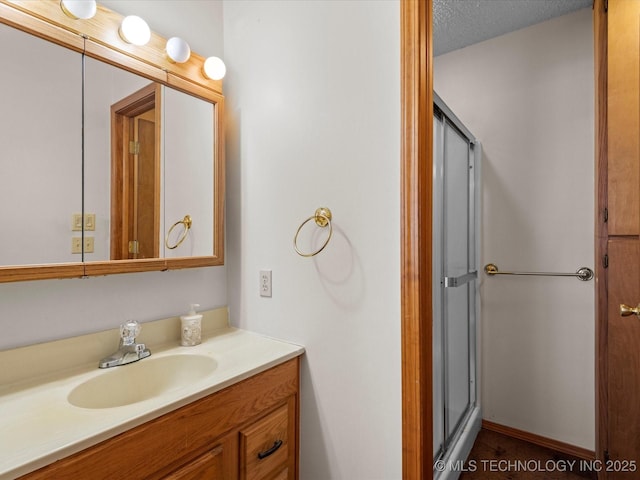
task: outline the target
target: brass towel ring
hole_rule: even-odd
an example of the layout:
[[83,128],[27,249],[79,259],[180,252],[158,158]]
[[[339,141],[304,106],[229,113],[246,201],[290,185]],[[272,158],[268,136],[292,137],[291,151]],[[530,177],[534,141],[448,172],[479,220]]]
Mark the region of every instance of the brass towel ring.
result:
[[[332,222],[331,224],[332,216],[331,211],[325,207],[321,207],[316,210],[314,215],[305,220],[299,227],[294,237],[294,246],[295,250],[300,256],[307,257],[311,257],[316,255],[322,251],[328,244],[332,236]],[[311,253],[304,253],[298,248],[297,243],[298,236],[303,227],[311,220],[315,220],[315,222],[318,226],[323,228],[329,225],[329,233],[323,245],[317,250]]]
[[[174,249],[178,247],[185,239],[192,225],[192,220],[190,215],[186,215],[182,220],[180,220],[173,224],[167,233],[165,240],[166,247],[170,249]],[[174,228],[180,224],[184,225],[184,230],[175,245],[169,245],[169,238]]]

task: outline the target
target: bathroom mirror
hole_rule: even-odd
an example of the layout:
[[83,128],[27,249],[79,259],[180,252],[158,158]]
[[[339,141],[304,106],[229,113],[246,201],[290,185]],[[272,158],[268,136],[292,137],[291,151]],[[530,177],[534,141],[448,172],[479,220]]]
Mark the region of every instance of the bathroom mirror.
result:
[[[0,265],[55,264],[81,261],[81,252],[71,254],[71,214],[82,210],[82,161],[80,120],[82,95],[81,54],[0,23],[0,44],[11,47],[0,50],[0,62],[4,65],[0,91],[0,143],[2,150],[0,158],[0,220],[3,226],[0,244]],[[51,76],[45,72],[58,72]]]
[[[212,103],[180,91],[167,87],[125,70],[88,57],[85,61],[84,85],[85,113],[85,212],[95,216],[95,229],[84,234],[94,238],[94,252],[84,252],[85,261],[213,256],[214,212],[213,208],[214,108]],[[192,220],[187,234],[181,220],[188,215]]]
[[[164,57],[164,39],[152,33],[150,44],[140,48],[125,43],[116,35],[122,16],[99,5],[96,18],[85,21],[67,18],[56,2],[0,2],[0,34],[6,45],[21,47],[3,51],[3,61],[12,68],[2,79],[3,128],[0,136],[3,146],[2,164],[5,174],[0,181],[2,200],[0,219],[8,226],[0,247],[0,282],[223,265],[223,220],[224,176],[221,82],[207,79],[201,72],[203,58],[195,54],[184,64],[173,64]],[[149,159],[137,164],[140,153],[129,153],[130,143],[138,142],[138,137],[151,138]],[[5,118],[6,106],[12,108],[11,118]],[[80,253],[71,253],[75,243],[79,243]],[[138,229],[135,238],[129,236],[132,228]],[[183,229],[188,215],[190,228]]]
[[[148,235],[144,237],[145,255],[129,257],[127,249],[122,249],[121,244],[135,239],[129,234],[140,225],[143,231],[150,230],[159,236],[158,220],[161,214],[158,199],[161,164],[160,139],[155,127],[161,128],[160,122],[155,121],[156,111],[154,97],[156,83],[143,77],[92,58],[86,58],[84,73],[84,150],[85,154],[84,173],[85,192],[84,197],[85,214],[95,216],[93,230],[85,231],[85,236],[95,239],[93,251],[84,251],[84,261],[122,260],[132,258],[159,258],[158,241],[151,243]],[[152,100],[148,105],[139,105],[149,86]],[[129,142],[142,146],[142,154],[130,151]],[[126,198],[124,205],[112,196]],[[139,195],[143,200],[139,206],[137,201]],[[144,141],[139,141],[139,135],[143,137]]]

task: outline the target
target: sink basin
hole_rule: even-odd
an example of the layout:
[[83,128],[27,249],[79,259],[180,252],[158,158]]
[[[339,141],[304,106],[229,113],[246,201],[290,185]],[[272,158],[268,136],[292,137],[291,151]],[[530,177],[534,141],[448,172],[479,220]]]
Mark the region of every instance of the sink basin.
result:
[[200,380],[214,372],[218,363],[210,356],[183,354],[160,357],[151,357],[126,365],[111,368],[90,379],[78,385],[68,394],[68,402],[77,407],[92,409],[112,408],[131,404],[153,398],[159,395],[191,384]]

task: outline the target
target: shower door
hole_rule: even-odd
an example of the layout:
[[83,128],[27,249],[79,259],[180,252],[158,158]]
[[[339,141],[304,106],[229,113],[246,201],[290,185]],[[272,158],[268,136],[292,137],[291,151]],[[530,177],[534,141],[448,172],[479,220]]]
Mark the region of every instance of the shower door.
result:
[[433,286],[433,313],[434,459],[449,459],[455,444],[461,440],[461,434],[476,405],[477,385],[476,378],[477,260],[477,192],[479,155],[480,145],[464,126],[434,93],[434,165]]

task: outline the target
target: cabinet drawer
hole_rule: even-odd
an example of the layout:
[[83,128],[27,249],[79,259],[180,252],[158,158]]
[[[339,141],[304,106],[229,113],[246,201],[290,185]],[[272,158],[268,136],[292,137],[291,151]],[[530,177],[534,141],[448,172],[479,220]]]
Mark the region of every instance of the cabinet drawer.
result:
[[240,430],[241,448],[241,480],[265,480],[273,477],[277,469],[282,470],[288,460],[289,442],[288,433],[289,427],[288,406],[286,404],[249,426]]
[[181,468],[166,477],[165,480],[197,480],[205,478],[213,480],[218,479],[223,480],[223,448],[220,446],[208,452],[207,452]]

